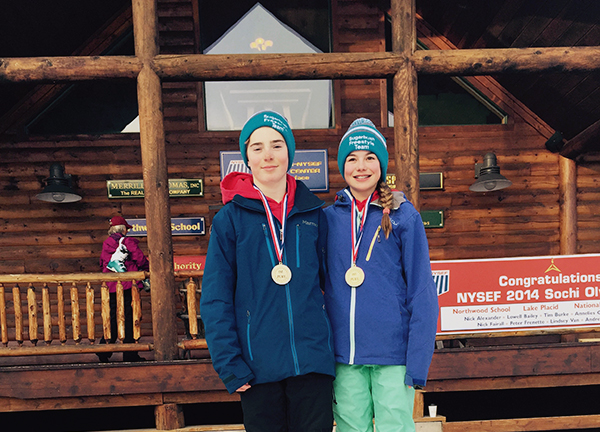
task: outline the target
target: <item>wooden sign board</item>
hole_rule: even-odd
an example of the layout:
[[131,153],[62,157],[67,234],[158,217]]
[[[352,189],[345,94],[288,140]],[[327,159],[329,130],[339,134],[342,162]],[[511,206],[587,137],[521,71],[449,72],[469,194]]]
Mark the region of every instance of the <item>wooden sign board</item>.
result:
[[437,289],[440,310],[437,335],[474,335],[481,334],[486,337],[501,332],[533,333],[567,329],[572,330],[600,328],[600,254],[567,255],[532,257],[520,257],[472,260],[432,261],[431,266]]
[[[107,180],[108,198],[144,198],[144,191],[143,180]],[[203,196],[203,179],[169,179],[169,197],[182,197]]]

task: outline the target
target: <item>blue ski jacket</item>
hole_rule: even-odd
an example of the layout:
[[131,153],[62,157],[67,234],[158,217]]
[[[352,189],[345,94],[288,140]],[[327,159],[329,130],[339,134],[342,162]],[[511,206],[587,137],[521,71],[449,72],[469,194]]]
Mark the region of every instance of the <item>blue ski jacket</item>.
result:
[[344,190],[337,194],[337,202],[324,210],[328,221],[328,264],[329,276],[325,291],[326,306],[334,333],[335,358],[337,362],[364,365],[405,365],[407,369],[405,384],[424,386],[434,350],[438,312],[437,294],[431,271],[428,243],[421,217],[412,204],[407,201],[401,192],[393,192],[395,207],[390,214],[393,229],[387,240],[381,228],[382,209],[378,199],[370,203],[357,256],[356,266],[363,268],[365,279],[361,286],[352,289],[345,281],[345,273],[352,264],[351,227],[351,198]]
[[262,201],[237,194],[214,216],[202,285],[201,314],[205,327],[206,338],[214,367],[230,394],[246,383],[255,384],[280,381],[287,378],[314,372],[334,376],[335,366],[331,329],[325,308],[322,289],[326,278],[324,271],[327,222],[322,209],[323,202],[310,192],[304,184],[297,181],[294,204],[288,216],[285,232],[283,263],[291,269],[292,279],[287,285],[277,285],[271,278],[271,270],[278,263]]

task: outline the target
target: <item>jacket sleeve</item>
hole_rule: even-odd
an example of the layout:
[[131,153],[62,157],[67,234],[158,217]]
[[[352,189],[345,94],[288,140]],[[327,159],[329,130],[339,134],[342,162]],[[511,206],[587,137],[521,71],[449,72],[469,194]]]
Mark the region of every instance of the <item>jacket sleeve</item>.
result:
[[148,260],[139,246],[139,240],[129,237],[125,237],[125,240],[123,240],[130,254],[129,259],[135,262],[139,271],[149,271],[149,262]]
[[419,214],[410,203],[404,203],[400,207],[409,211],[401,235],[403,265],[407,287],[407,308],[410,314],[407,350],[406,373],[405,384],[425,386],[428,372],[434,350],[437,327],[438,311],[438,302],[436,289],[432,274],[429,253],[429,248],[422,219]]
[[213,365],[230,394],[254,378],[254,374],[243,359],[241,347],[237,332],[234,297],[237,278],[235,228],[233,223],[224,213],[225,207],[217,214],[213,220],[202,285],[201,306],[201,314],[205,329],[206,338]]

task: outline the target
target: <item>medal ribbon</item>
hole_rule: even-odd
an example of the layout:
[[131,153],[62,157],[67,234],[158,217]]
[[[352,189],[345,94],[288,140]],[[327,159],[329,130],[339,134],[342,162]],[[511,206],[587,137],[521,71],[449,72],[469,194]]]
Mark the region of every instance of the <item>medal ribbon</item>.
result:
[[372,195],[368,199],[362,211],[358,210],[355,199],[347,189],[345,191],[351,200],[351,229],[352,251],[352,265],[355,265],[360,243],[362,239],[364,222],[367,216],[368,210]]
[[265,209],[272,238],[279,263],[282,263],[285,236],[284,235],[287,216],[288,194],[285,194],[284,202],[282,208],[282,219],[281,236],[278,236],[274,217],[271,209],[265,196],[259,188],[255,184],[254,187],[259,193]]

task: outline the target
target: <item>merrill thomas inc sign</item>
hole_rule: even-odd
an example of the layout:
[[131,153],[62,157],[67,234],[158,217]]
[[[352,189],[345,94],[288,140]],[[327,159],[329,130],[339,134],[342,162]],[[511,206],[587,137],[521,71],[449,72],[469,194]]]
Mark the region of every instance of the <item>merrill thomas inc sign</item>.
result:
[[[107,180],[108,198],[144,198],[144,191],[143,180]],[[203,196],[203,179],[169,179],[169,197],[186,196]]]

